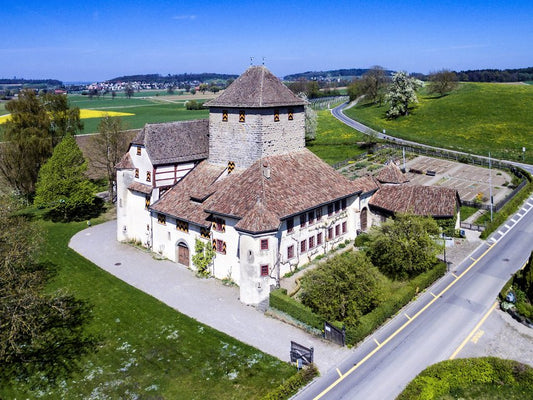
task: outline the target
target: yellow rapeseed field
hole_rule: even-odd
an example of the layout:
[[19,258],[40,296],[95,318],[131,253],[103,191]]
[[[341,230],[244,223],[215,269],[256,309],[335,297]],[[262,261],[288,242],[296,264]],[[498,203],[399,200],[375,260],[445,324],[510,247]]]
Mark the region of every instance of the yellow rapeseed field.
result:
[[[113,117],[118,116],[132,116],[136,114],[130,113],[120,112],[100,110],[80,109],[80,118],[83,119],[95,118],[99,118],[107,116]],[[2,124],[9,120],[10,114],[0,115],[0,124]]]

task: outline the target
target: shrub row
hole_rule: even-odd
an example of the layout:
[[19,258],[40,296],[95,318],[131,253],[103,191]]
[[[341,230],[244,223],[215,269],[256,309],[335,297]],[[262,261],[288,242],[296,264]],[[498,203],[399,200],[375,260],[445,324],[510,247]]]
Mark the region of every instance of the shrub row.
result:
[[270,292],[270,306],[279,310],[289,315],[299,321],[314,328],[322,330],[323,328],[323,318],[314,313],[310,308],[305,306],[287,295],[286,289],[278,289]]
[[445,274],[446,270],[446,265],[440,261],[432,269],[421,274],[407,282],[405,286],[390,294],[389,298],[372,311],[359,319],[357,326],[346,326],[346,343],[350,344],[354,344],[362,340],[370,334],[412,300],[418,292],[423,290]]
[[268,393],[261,399],[266,400],[280,400],[287,399],[294,395],[300,388],[304,386],[317,376],[318,376],[318,370],[314,364],[311,364],[306,367],[302,369],[296,374],[292,376],[274,390]]
[[485,230],[481,233],[480,238],[485,239],[501,225],[506,221],[508,217],[515,213],[521,206],[523,202],[527,199],[533,190],[533,186],[532,179],[531,175],[526,171],[520,169],[520,171],[526,178],[528,182],[513,198],[493,217],[493,221],[487,224]]
[[440,398],[450,393],[451,390],[463,389],[473,385],[488,385],[492,384],[500,386],[505,385],[518,386],[526,393],[533,393],[533,368],[512,360],[505,360],[492,357],[448,360],[435,364],[427,368],[418,375],[404,390],[396,399],[401,400],[426,400]]

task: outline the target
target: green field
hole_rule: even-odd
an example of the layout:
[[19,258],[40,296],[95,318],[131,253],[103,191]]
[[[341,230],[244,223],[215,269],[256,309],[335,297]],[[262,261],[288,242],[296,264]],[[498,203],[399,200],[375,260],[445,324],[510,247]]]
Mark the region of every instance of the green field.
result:
[[419,103],[409,116],[387,121],[385,114],[387,107],[362,104],[345,111],[347,115],[379,131],[386,129],[387,133],[398,137],[431,145],[487,156],[490,151],[493,157],[511,160],[522,160],[522,147],[526,148],[525,161],[533,164],[533,85],[515,85],[480,83],[463,83],[457,90],[448,95],[439,98],[428,95],[423,89],[419,94]]
[[296,373],[296,368],[196,321],[180,313],[109,274],[68,248],[68,242],[72,235],[87,226],[83,223],[66,224],[37,221],[42,227],[46,241],[44,259],[50,260],[58,266],[59,272],[50,289],[63,289],[93,305],[93,320],[87,328],[100,339],[97,352],[82,359],[82,372],[60,383],[57,388],[44,391],[36,391],[23,384],[0,388],[0,398],[85,399],[258,399],[276,387],[283,381]]
[[365,135],[346,125],[336,119],[329,110],[317,111],[318,117],[318,126],[315,140],[307,144],[308,148],[319,157],[326,162],[330,164],[334,164],[338,162],[353,158],[364,152],[356,143],[362,142],[366,139]]

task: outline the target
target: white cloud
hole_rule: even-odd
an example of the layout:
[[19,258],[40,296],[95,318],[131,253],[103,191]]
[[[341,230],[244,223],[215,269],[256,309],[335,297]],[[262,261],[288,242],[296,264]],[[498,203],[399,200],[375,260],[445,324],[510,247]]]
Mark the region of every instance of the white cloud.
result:
[[175,15],[177,16],[173,16],[172,19],[177,20],[194,20],[196,19],[196,15]]

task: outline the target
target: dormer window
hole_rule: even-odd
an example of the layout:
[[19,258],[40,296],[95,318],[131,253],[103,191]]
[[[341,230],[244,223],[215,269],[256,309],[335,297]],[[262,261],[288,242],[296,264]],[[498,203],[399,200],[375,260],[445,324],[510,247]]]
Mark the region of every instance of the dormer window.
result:
[[240,123],[244,123],[245,121],[245,110],[239,110],[239,121]]
[[294,110],[293,108],[289,108],[288,111],[288,120],[291,121],[294,119],[293,114],[294,114]]
[[222,122],[228,122],[228,110],[223,110],[222,113]]
[[139,145],[136,150],[136,155],[139,156],[141,155],[141,148]]
[[279,109],[275,109],[274,112],[274,122],[279,122],[280,120],[279,113]]

